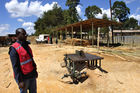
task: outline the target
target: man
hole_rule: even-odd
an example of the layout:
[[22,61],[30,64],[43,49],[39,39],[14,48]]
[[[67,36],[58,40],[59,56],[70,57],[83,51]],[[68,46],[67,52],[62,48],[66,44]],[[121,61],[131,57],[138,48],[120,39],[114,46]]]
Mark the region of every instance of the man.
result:
[[9,53],[13,69],[14,75],[14,77],[19,87],[20,91],[20,93],[27,93],[27,90],[29,90],[29,93],[37,93],[36,79],[38,76],[36,65],[33,59],[33,56],[32,51],[28,44],[30,43],[25,40],[27,40],[27,36],[26,31],[22,28],[18,28],[17,30],[16,28],[16,33],[17,41],[12,45],[11,46],[9,49]]
[[58,44],[58,41],[56,36],[56,44]]

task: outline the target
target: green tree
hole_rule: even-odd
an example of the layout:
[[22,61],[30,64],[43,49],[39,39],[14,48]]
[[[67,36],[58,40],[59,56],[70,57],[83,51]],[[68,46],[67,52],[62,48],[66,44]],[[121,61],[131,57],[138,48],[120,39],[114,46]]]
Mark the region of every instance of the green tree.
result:
[[71,24],[71,17],[69,11],[70,10],[64,10],[63,13],[64,21],[62,22],[66,25],[67,24]]
[[80,0],[67,0],[66,2],[66,6],[73,7],[75,7],[80,4]]
[[128,20],[128,16],[130,13],[130,9],[126,6],[125,2],[121,1],[118,1],[114,2],[114,3],[112,7],[112,11],[115,18],[118,18],[120,22],[125,22],[126,20],[127,18]]
[[38,35],[42,33],[46,33],[44,32],[45,26],[43,23],[43,20],[40,18],[39,17],[35,23],[34,29],[36,30],[35,35]]
[[104,19],[108,20],[107,14],[104,13],[102,19]]
[[[103,37],[107,37],[107,45],[109,48],[109,38],[110,40],[109,35],[109,27],[105,27],[101,28],[101,33],[103,33]],[[103,14],[102,20],[103,19],[108,20],[107,14]]]
[[137,30],[140,30],[140,26],[137,26]]
[[92,18],[96,18],[94,17],[98,14],[102,14],[102,10],[98,7],[94,5],[95,6],[88,6],[85,11],[85,15],[88,19]]
[[[101,32],[105,35],[109,32],[109,28],[107,27],[103,27],[102,29],[101,27]],[[107,14],[103,14],[102,19],[108,20]]]
[[35,31],[36,29],[35,35],[38,35],[42,33],[46,33],[50,34],[52,32],[53,28],[57,26],[65,24],[63,22],[64,17],[63,16],[63,11],[60,6],[59,8],[56,3],[53,7],[53,10],[49,10],[48,12],[44,12],[41,18],[38,18],[36,22],[35,23],[35,27],[34,25]]
[[76,9],[77,5],[81,4],[80,3],[80,0],[67,0],[66,2],[66,6],[70,7],[69,8],[69,12],[68,10],[70,16],[71,16],[69,20],[71,22],[69,23],[74,23],[79,21],[80,17],[78,14]]
[[136,19],[132,17],[128,19],[124,22],[123,29],[137,29],[138,25],[138,20],[136,20]]

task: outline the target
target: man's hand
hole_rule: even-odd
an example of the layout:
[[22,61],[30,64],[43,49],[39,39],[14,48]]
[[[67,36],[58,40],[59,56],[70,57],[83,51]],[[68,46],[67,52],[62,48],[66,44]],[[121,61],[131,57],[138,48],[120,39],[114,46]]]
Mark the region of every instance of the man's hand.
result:
[[21,82],[18,84],[20,89],[21,87],[24,91],[25,90],[25,86],[24,82]]

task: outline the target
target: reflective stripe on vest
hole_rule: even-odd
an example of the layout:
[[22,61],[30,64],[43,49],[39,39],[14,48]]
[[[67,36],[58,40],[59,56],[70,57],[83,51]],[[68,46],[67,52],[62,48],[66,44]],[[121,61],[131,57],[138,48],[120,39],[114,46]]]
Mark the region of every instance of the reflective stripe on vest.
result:
[[18,50],[21,46],[20,44],[20,46],[15,49]]
[[32,61],[32,59],[28,59],[28,60],[20,63],[21,66],[28,63]]

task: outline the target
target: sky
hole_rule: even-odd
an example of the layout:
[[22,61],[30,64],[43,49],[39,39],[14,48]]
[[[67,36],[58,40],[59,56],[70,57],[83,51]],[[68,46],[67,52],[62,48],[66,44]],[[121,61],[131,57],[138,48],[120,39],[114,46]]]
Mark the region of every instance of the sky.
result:
[[[66,0],[0,0],[0,36],[3,36],[9,34],[14,34],[16,29],[19,28],[23,28],[28,32],[26,33],[31,34],[35,32],[34,27],[35,24],[34,23],[43,13],[45,11],[52,10],[53,5],[56,3],[63,9],[69,9],[67,8],[69,7],[65,6]],[[110,19],[109,1],[110,0],[80,0],[80,2],[81,4],[76,7],[77,10],[80,16],[83,20],[84,20],[88,19],[83,15],[85,14],[85,10],[88,6],[92,6],[95,5],[102,9],[102,14],[99,14],[95,17],[100,18],[102,18],[102,16],[105,12]],[[140,0],[112,0],[112,4],[116,1],[124,1],[126,4],[129,9],[130,7],[130,13],[129,17],[133,17],[139,21],[140,24]]]

